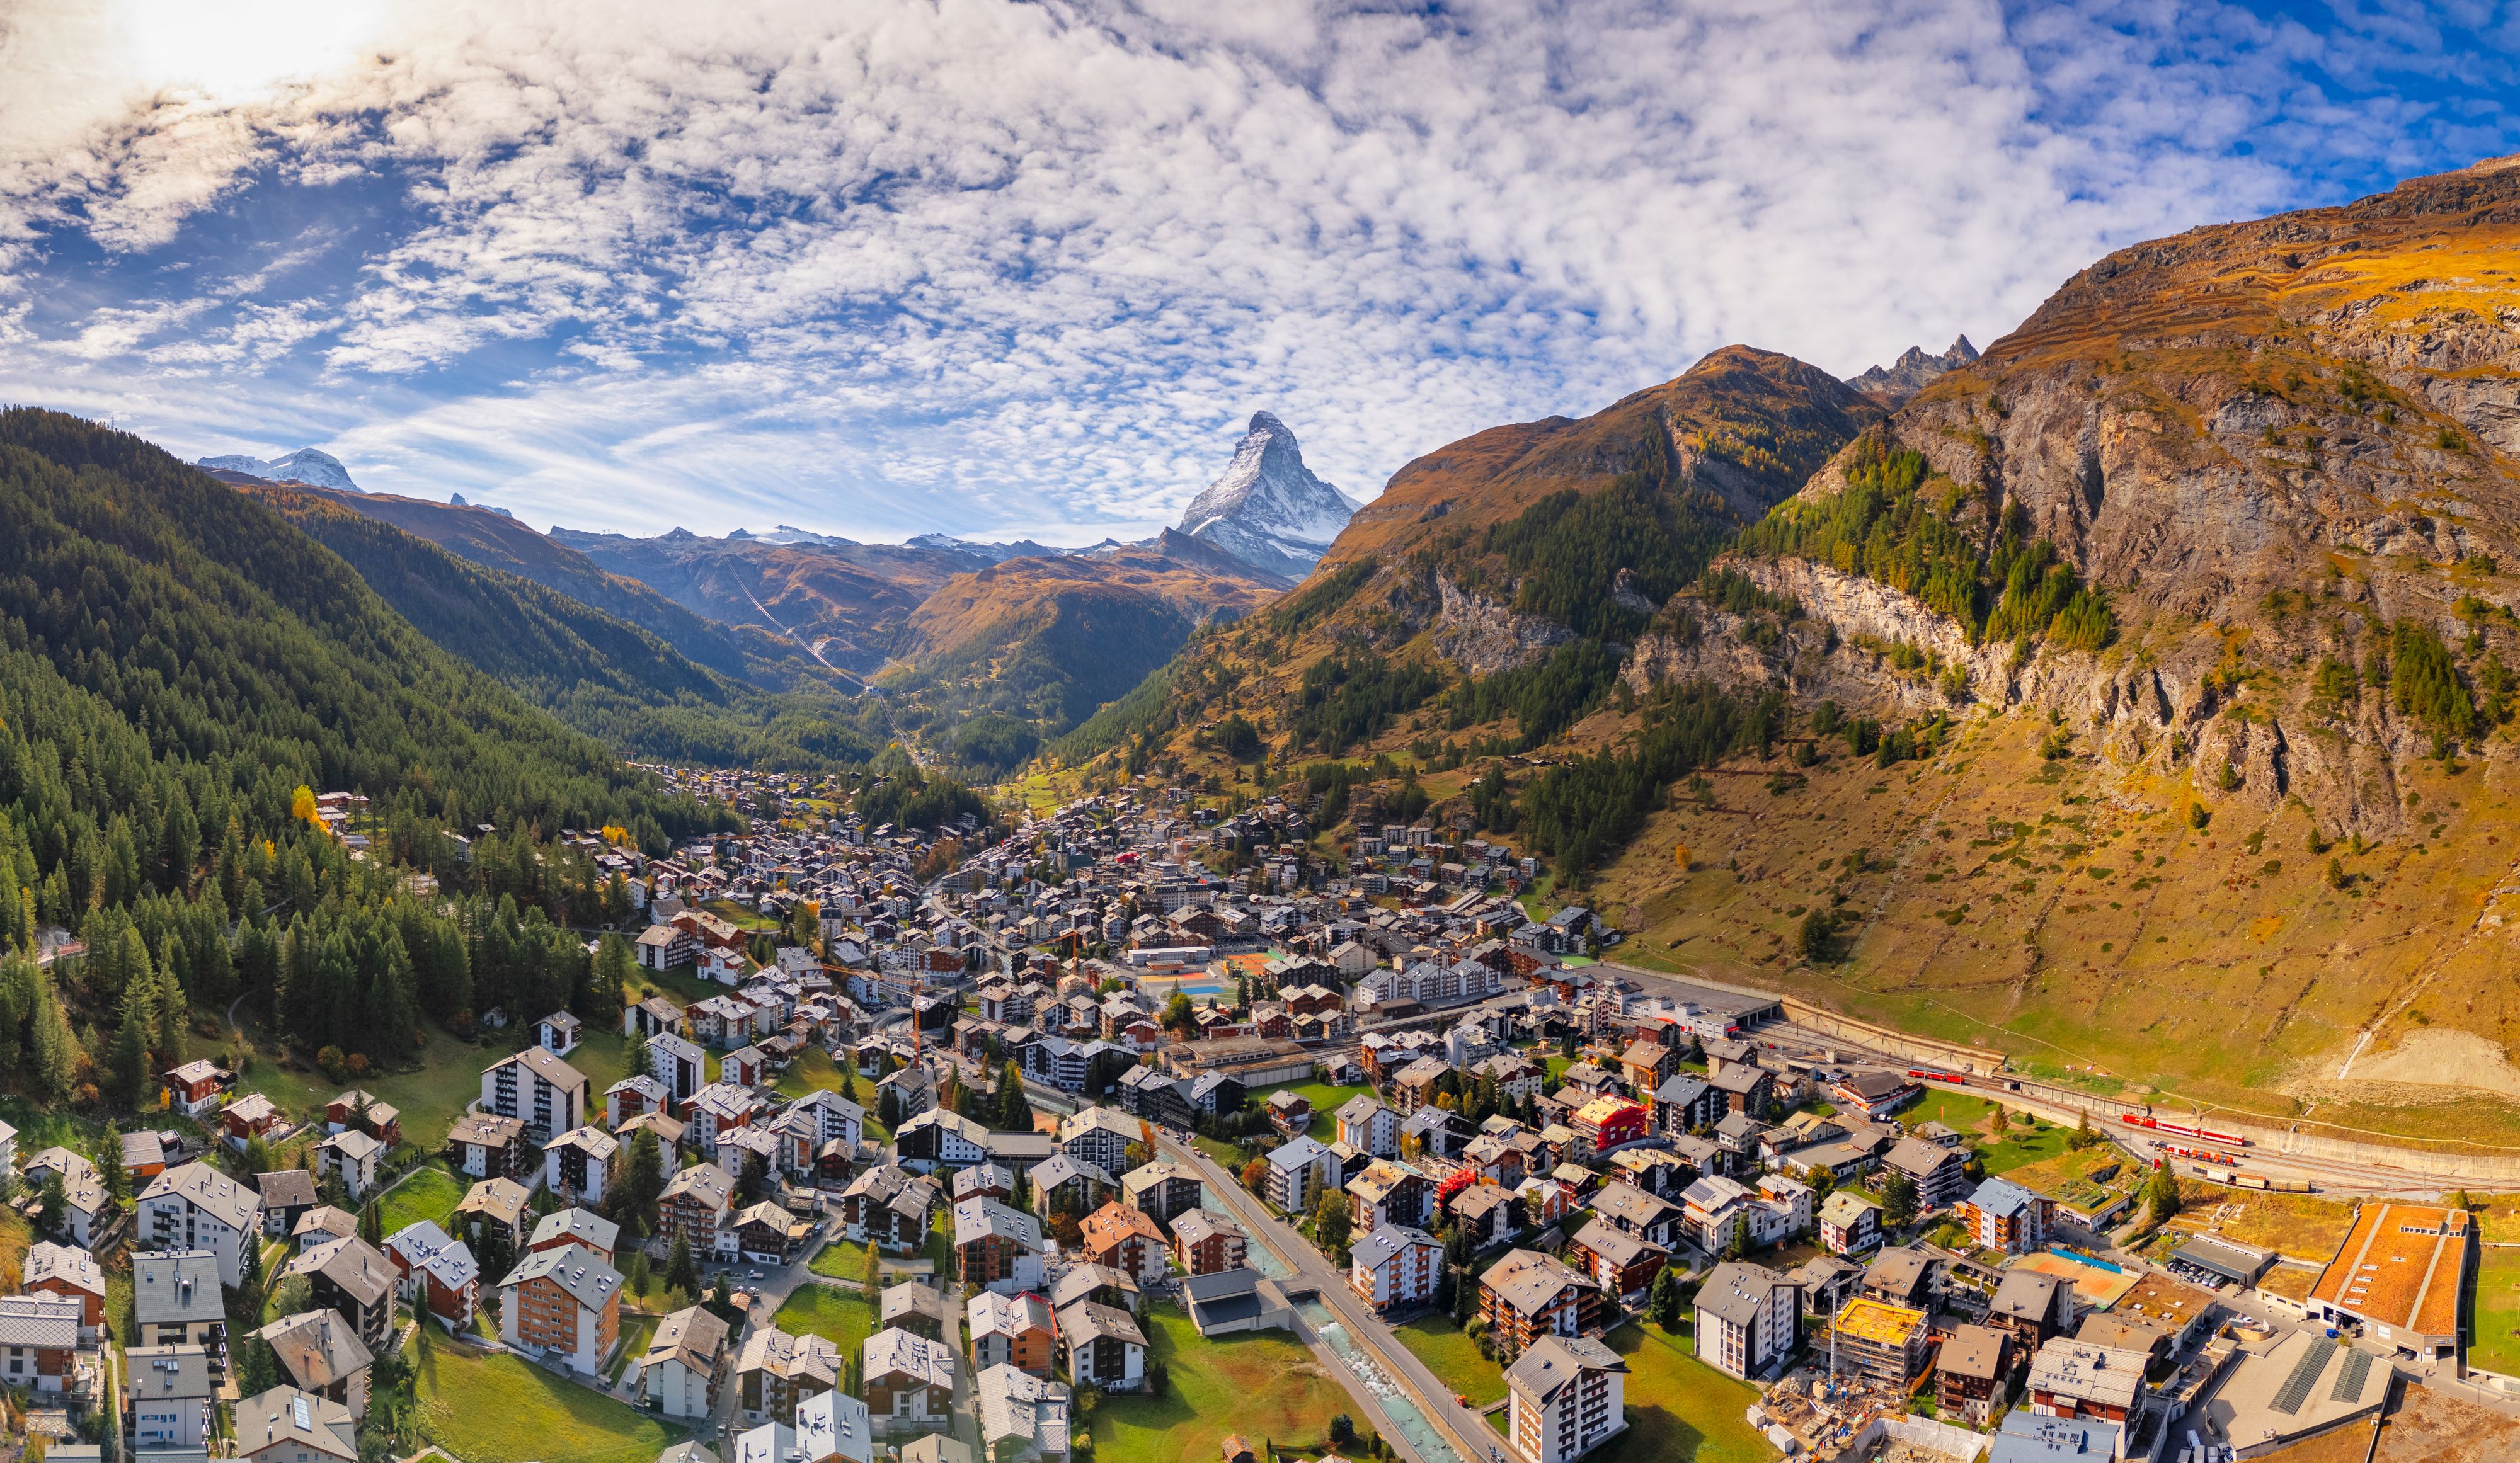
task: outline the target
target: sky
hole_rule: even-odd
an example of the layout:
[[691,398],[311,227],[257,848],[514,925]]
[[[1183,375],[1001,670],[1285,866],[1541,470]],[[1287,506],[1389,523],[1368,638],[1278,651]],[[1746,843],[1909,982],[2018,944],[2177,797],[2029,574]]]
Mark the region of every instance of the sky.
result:
[[1647,0],[1314,4],[1285,0],[863,0],[696,5],[687,0],[0,0],[0,398],[112,421],[188,457],[325,448],[369,490],[494,503],[530,523],[642,533],[794,526],[882,541],[923,532],[1075,543],[1150,533],[1219,471],[1254,410],[1283,418],[1317,472],[1363,500],[1412,457],[1494,423],[1591,412],[1732,341],[1789,352],[1844,376],[1964,332],[1983,347],[2108,249],[2198,225],[2347,200],[2520,148],[2520,13],[2502,0],[2241,3],[2118,0],[2034,5],[1889,0]]

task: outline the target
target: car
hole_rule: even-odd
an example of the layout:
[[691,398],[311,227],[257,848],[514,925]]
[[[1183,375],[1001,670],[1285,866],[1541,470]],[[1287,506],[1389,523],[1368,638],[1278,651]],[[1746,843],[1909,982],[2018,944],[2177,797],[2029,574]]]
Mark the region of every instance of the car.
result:
[[746,1279],[757,1281],[765,1277],[762,1270],[756,1269],[747,1270]]

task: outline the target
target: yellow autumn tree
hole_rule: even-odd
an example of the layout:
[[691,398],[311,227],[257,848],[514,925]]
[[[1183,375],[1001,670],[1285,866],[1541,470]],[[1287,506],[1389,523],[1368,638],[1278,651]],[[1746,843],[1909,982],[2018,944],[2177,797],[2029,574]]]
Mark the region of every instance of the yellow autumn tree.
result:
[[301,784],[294,792],[292,799],[292,817],[315,827],[321,828],[317,797],[310,787]]
[[1674,850],[1674,859],[1676,866],[1683,871],[1687,871],[1691,865],[1691,852],[1687,844],[1676,844]]

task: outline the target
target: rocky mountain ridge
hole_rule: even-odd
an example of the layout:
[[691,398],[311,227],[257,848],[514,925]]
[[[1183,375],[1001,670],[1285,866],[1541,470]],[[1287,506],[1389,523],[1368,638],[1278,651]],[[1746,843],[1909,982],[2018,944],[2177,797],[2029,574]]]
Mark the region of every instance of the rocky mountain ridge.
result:
[[1917,346],[1912,346],[1887,369],[1876,365],[1858,376],[1847,378],[1847,383],[1889,409],[1903,405],[1928,383],[1943,375],[1975,362],[1980,355],[1963,333],[1940,355],[1929,355]]

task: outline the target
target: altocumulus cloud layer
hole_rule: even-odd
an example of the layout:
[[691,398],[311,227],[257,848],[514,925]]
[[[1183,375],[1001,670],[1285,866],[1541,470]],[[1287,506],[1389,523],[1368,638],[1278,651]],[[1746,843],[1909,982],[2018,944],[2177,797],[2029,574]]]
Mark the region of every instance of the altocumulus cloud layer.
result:
[[2104,248],[2196,224],[2346,197],[2520,146],[2513,78],[2520,27],[2507,4],[2267,6],[2162,0],[2026,6],[1816,0],[1328,5],[1281,0],[849,0],[848,4],[532,3],[22,0],[0,9],[0,397],[110,417],[193,454],[325,444],[378,490],[484,496],[535,521],[647,531],[788,522],[878,538],[925,530],[1092,537],[1165,520],[1220,464],[1243,416],[1265,406],[1296,425],[1315,468],[1361,497],[1415,453],[1492,422],[1591,410],[1734,339],[1793,352],[1842,374],[1964,329],[1983,343]]

